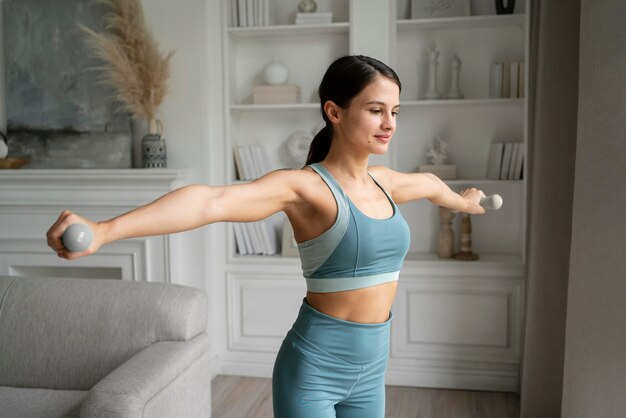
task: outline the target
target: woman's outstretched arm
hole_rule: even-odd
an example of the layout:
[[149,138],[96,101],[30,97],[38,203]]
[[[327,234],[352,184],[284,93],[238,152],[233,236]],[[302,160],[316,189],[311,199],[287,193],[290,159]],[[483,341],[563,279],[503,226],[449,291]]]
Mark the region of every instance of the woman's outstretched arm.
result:
[[[268,174],[251,183],[216,187],[201,185],[189,185],[173,191],[148,204],[111,219],[96,223],[85,219],[69,211],[64,211],[47,233],[48,245],[62,258],[72,259],[91,254],[103,245],[117,240],[136,237],[167,234],[186,231],[220,221],[247,222],[260,220],[280,211],[298,201],[297,182],[298,175],[293,172],[280,170]],[[73,253],[66,249],[62,242],[62,234],[68,226],[78,222],[87,224],[94,233],[94,239],[89,248],[83,253]]]
[[392,170],[385,167],[372,167],[372,171],[375,176],[379,176],[386,181],[391,192],[393,198],[396,203],[404,203],[425,198],[429,200],[434,204],[454,210],[474,214],[485,214],[485,209],[480,204],[480,198],[485,196],[483,192],[475,188],[466,189],[459,194],[450,189],[448,185],[436,176],[430,173],[403,173]]

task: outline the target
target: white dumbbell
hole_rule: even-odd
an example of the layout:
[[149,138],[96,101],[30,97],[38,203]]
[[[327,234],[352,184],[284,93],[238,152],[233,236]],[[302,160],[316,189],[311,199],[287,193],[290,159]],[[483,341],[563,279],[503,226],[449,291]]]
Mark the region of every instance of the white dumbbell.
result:
[[[498,194],[482,197],[480,200],[480,206],[488,210],[499,210],[503,203],[502,197]],[[454,213],[458,213],[460,211],[451,211]]]

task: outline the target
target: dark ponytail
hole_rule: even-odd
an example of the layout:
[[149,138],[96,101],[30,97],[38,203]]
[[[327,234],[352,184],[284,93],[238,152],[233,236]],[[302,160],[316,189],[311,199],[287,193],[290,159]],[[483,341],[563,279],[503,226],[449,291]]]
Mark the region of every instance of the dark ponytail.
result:
[[361,55],[348,55],[335,60],[326,71],[318,89],[322,115],[326,125],[314,138],[311,143],[306,163],[307,165],[324,160],[329,152],[333,135],[332,125],[324,111],[324,105],[327,101],[331,101],[343,109],[348,108],[352,99],[363,90],[379,75],[386,77],[395,82],[401,90],[401,83],[395,71],[385,64],[373,58]]

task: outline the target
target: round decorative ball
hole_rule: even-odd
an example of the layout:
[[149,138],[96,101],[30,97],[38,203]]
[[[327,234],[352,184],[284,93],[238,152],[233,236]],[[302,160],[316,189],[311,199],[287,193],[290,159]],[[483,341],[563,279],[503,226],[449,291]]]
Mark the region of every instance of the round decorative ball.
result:
[[1,139],[0,140],[0,159],[3,159],[7,157],[8,153],[8,147],[6,143]]
[[0,132],[0,159],[3,159],[7,157],[8,153],[8,144],[6,138],[2,132]]
[[317,8],[317,3],[313,0],[302,0],[298,5],[298,11],[302,13],[312,13],[316,12]]
[[65,247],[72,252],[82,252],[89,248],[93,239],[93,231],[85,224],[77,223],[69,226],[65,231],[62,237],[63,242]]
[[274,58],[274,60],[270,63],[265,66],[263,72],[265,82],[270,85],[283,85],[287,83],[289,76],[289,70],[285,65]]

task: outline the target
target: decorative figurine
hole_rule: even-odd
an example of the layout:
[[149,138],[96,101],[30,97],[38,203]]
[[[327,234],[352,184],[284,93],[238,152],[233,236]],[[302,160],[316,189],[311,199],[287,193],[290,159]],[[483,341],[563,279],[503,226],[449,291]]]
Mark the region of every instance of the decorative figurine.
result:
[[431,164],[423,164],[418,167],[419,172],[427,172],[435,174],[440,178],[446,180],[457,179],[457,169],[455,164],[445,164],[448,157],[448,153],[450,146],[450,141],[437,135],[434,141],[430,146],[426,154],[429,158]]
[[301,130],[297,130],[290,135],[287,140],[286,145],[288,155],[300,166],[304,165],[306,162],[310,146],[314,136],[309,135]]
[[428,87],[426,92],[423,97],[428,100],[440,100],[442,96],[437,87],[437,73],[438,59],[440,52],[436,50],[436,45],[433,41],[430,48],[428,66],[429,70],[428,77]]
[[453,255],[453,258],[460,260],[468,261],[479,260],[479,255],[472,252],[471,246],[472,244],[471,234],[472,230],[471,225],[470,215],[464,212],[462,216],[461,229],[461,251]]
[[[515,0],[495,0],[495,3],[496,11],[498,15],[505,14],[512,14],[514,13],[515,5]],[[505,1],[508,4],[504,5]]]
[[464,95],[459,86],[459,79],[462,62],[459,57],[455,54],[451,64],[452,70],[451,86],[449,92],[446,97],[448,99],[463,99]]
[[455,216],[455,214],[449,208],[439,207],[439,213],[441,222],[440,225],[440,229],[438,237],[438,256],[441,258],[452,258],[454,251],[454,232],[452,228],[452,222]]

